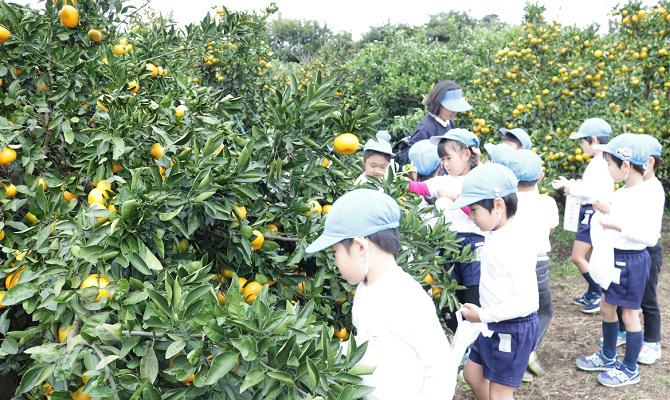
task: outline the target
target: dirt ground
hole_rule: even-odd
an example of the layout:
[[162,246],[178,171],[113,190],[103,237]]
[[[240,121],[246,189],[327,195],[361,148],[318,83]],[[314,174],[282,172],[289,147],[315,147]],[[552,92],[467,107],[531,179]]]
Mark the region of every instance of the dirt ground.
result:
[[[552,282],[554,313],[554,318],[540,349],[539,355],[547,374],[535,378],[534,383],[524,384],[514,397],[520,400],[550,399],[555,400],[581,399],[632,400],[661,400],[670,399],[670,271],[670,219],[666,216],[664,223],[664,261],[659,279],[658,296],[662,317],[662,343],[663,357],[653,366],[641,365],[641,383],[613,390],[597,383],[597,374],[578,371],[575,366],[576,357],[593,353],[598,348],[598,341],[601,336],[601,323],[598,315],[587,315],[579,312],[578,307],[571,304],[571,299],[585,289],[584,281],[569,262],[570,241],[564,236],[559,243],[554,243],[554,261],[552,267]],[[466,384],[460,381],[455,400],[475,399]],[[619,347],[619,354],[623,356],[624,347]]]

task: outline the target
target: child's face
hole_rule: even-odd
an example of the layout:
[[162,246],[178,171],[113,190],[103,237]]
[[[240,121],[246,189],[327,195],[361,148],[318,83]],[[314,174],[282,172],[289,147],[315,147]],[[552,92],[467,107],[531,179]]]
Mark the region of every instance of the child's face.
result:
[[490,211],[478,204],[470,205],[470,217],[478,227],[481,230],[485,232],[494,231],[501,227],[502,215],[506,212],[505,207],[505,202],[499,198],[494,200],[494,208]]
[[518,142],[510,138],[506,135],[505,135],[501,143],[505,144],[511,147],[516,150],[519,150],[521,147]]
[[365,159],[364,166],[364,172],[366,176],[372,176],[380,178],[384,176],[388,167],[390,162],[387,157],[379,154],[372,154]]
[[[589,141],[584,138],[583,138],[581,139],[580,140],[580,145],[584,153],[590,157],[594,156],[596,151],[593,147],[593,146]],[[597,143],[596,137],[592,137],[592,143]]]
[[445,143],[445,155],[442,159],[442,165],[449,175],[454,176],[461,176],[467,174],[469,171],[471,153],[469,149],[462,149],[452,142]]
[[354,241],[349,248],[340,243],[333,246],[335,257],[334,262],[343,278],[351,285],[356,285],[365,279],[365,260],[363,252],[368,251],[363,249],[355,238]]
[[607,162],[609,172],[615,183],[619,183],[625,180],[625,179],[628,174],[631,165],[627,162],[623,162],[620,167],[614,162],[610,154],[606,154],[605,158]]

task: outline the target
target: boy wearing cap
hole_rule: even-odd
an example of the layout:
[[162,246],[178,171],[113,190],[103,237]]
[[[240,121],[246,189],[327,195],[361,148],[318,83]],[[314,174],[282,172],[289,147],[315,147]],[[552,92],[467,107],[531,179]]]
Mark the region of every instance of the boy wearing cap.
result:
[[529,372],[524,375],[524,381],[529,382],[533,380],[531,372],[537,375],[542,374],[543,370],[536,353],[553,317],[551,282],[548,253],[551,249],[550,236],[558,225],[559,221],[558,208],[553,198],[539,193],[537,184],[542,178],[542,161],[539,155],[527,149],[515,150],[503,144],[496,145],[486,144],[485,147],[492,161],[501,164],[510,168],[519,181],[517,194],[518,200],[517,212],[514,218],[517,223],[524,227],[527,234],[525,240],[534,250],[537,255],[536,267],[539,307],[538,312],[539,326],[538,339],[534,350],[531,354],[528,365]]
[[415,181],[424,181],[440,174],[441,161],[438,154],[437,145],[430,142],[430,140],[423,140],[413,144],[409,150],[409,159],[417,174]]
[[499,130],[503,137],[502,143],[507,145],[515,149],[531,149],[532,145],[532,142],[530,137],[526,131],[520,128],[516,128],[510,129],[502,128]]
[[398,230],[401,213],[397,203],[385,193],[368,189],[356,189],[340,197],[334,204],[326,217],[324,232],[306,250],[309,254],[332,247],[335,254],[334,262],[344,279],[356,287],[352,310],[352,320],[357,332],[356,342],[367,342],[368,346],[361,363],[376,367],[374,374],[363,377],[363,384],[374,387],[374,392],[365,399],[385,400],[390,399],[443,399],[452,397],[455,389],[456,367],[452,362],[453,354],[437,317],[432,300],[419,284],[396,263],[395,256],[401,248],[400,235]]
[[425,104],[428,112],[421,121],[412,134],[409,140],[409,146],[411,146],[419,141],[442,135],[455,127],[453,121],[457,113],[468,111],[473,107],[464,99],[461,88],[456,82],[449,80],[437,82],[427,97]]
[[486,240],[480,251],[481,273],[479,288],[481,307],[468,303],[464,304],[460,311],[467,321],[487,323],[486,328],[478,337],[471,349],[469,360],[464,369],[464,378],[471,387],[477,399],[513,399],[513,391],[520,386],[531,353],[536,344],[538,329],[538,295],[535,271],[536,258],[535,249],[518,239],[526,237],[525,227],[515,221],[517,206],[517,189],[518,181],[510,169],[500,164],[488,163],[473,169],[464,179],[461,195],[453,204],[454,210],[468,205],[471,211],[470,216],[481,230],[487,233]]
[[[601,349],[592,355],[579,357],[576,362],[578,368],[585,371],[605,371],[598,375],[598,381],[604,386],[617,387],[639,383],[640,375],[637,363],[643,341],[639,314],[639,310],[648,276],[651,262],[647,248],[655,245],[658,239],[657,232],[649,229],[650,225],[656,223],[654,211],[649,205],[647,197],[649,192],[643,183],[645,171],[650,155],[649,148],[636,134],[624,134],[617,136],[605,145],[598,145],[597,149],[604,152],[610,174],[615,182],[623,182],[624,186],[615,192],[609,204],[598,201],[593,206],[604,215],[600,220],[600,225],[606,230],[611,231],[614,250],[614,267],[619,271],[618,276],[603,292],[603,298],[600,308],[602,319],[603,345]],[[616,350],[618,330],[617,307],[622,308],[622,317],[627,329],[625,355],[622,362],[617,361]]]
[[585,170],[581,180],[568,180],[562,176],[551,183],[555,190],[563,189],[565,193],[579,198],[581,202],[578,231],[572,249],[571,260],[577,266],[588,285],[587,290],[580,296],[573,299],[573,304],[581,306],[581,312],[592,314],[599,311],[601,298],[599,285],[594,281],[589,272],[588,265],[588,258],[592,248],[590,234],[590,222],[594,212],[592,203],[597,200],[608,202],[612,195],[614,185],[601,151],[597,150],[597,145],[607,144],[612,131],[611,126],[601,118],[591,118],[584,121],[580,126],[577,132],[571,135],[570,139],[579,140],[582,149],[585,154],[592,158]]
[[378,131],[376,135],[376,139],[369,139],[364,146],[363,163],[363,173],[356,179],[354,184],[357,185],[367,182],[367,177],[372,176],[376,178],[382,178],[384,177],[394,155],[390,142],[391,138],[390,134],[386,131]]

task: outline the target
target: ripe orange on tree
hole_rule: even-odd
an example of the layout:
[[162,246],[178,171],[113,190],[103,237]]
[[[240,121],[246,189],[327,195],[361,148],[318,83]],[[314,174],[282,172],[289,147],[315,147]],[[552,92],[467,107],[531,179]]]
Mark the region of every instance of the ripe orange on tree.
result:
[[251,246],[254,251],[259,250],[263,245],[265,240],[264,236],[260,231],[256,230],[252,232],[255,236],[254,240],[251,242]]
[[12,163],[12,162],[16,160],[16,152],[13,148],[5,147],[0,153],[0,165],[8,165]]
[[6,197],[9,199],[10,199],[14,198],[17,192],[17,190],[16,186],[10,183],[4,186],[4,189],[6,193]]
[[90,29],[87,34],[92,43],[98,43],[102,40],[103,36],[101,32],[99,30],[95,29]]
[[243,292],[242,292],[244,300],[248,303],[250,303],[254,301],[258,294],[262,290],[262,286],[259,282],[253,281],[245,285]]
[[150,152],[151,156],[155,159],[159,159],[163,157],[165,153],[163,148],[161,144],[157,143],[153,143],[155,144],[152,144]]
[[344,327],[339,330],[337,330],[334,332],[334,336],[342,341],[344,341],[348,339],[349,337],[349,332],[347,328],[345,327]]
[[0,43],[5,43],[11,36],[11,32],[5,27],[1,25],[0,26]]
[[106,288],[109,285],[110,281],[107,277],[95,273],[89,275],[81,284],[80,288],[83,289],[94,287],[98,288],[98,293],[94,301],[97,302],[104,298],[108,299],[111,298],[111,295]]
[[79,14],[78,10],[74,7],[70,5],[64,5],[61,9],[58,14],[62,25],[68,28],[74,28],[78,26],[79,22]]
[[345,155],[349,155],[355,153],[359,149],[360,145],[359,140],[357,136],[351,133],[342,133],[335,138],[333,144],[334,151],[339,154]]

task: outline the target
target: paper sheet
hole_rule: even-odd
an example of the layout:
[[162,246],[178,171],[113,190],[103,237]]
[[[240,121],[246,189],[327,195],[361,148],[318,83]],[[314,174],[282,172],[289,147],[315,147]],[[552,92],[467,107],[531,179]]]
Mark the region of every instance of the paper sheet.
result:
[[579,220],[579,214],[581,205],[581,201],[576,197],[571,195],[567,195],[566,198],[563,225],[564,230],[573,232],[577,232],[578,228]]

